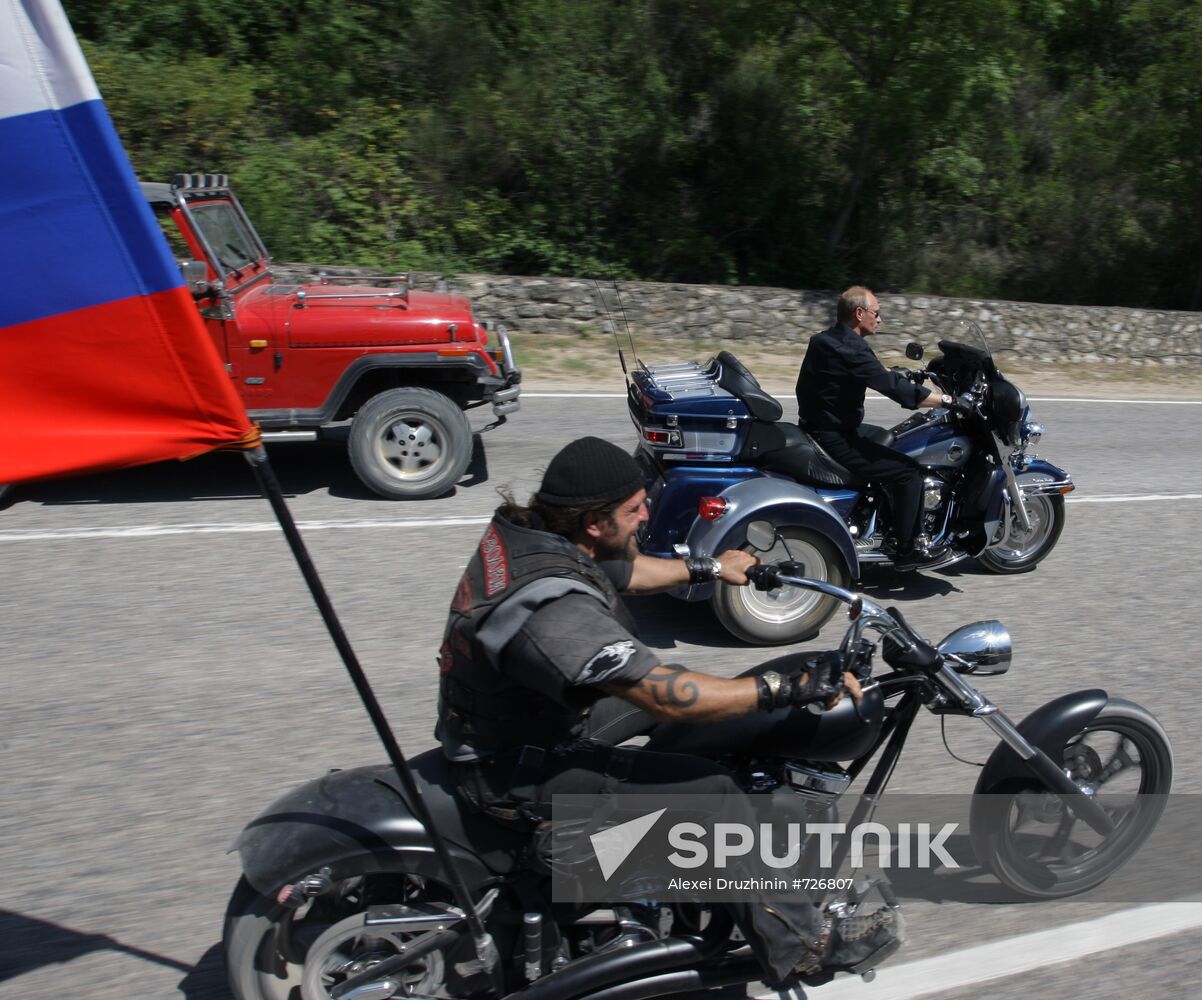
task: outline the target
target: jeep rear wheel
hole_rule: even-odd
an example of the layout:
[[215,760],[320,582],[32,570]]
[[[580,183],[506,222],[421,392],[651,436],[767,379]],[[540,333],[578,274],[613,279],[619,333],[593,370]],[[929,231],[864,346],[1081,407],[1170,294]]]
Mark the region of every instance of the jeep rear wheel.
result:
[[356,474],[373,491],[389,499],[425,499],[446,494],[464,474],[472,454],[472,433],[465,414],[446,395],[426,389],[403,388],[386,391],[372,398],[360,408],[353,421],[349,438],[349,457]]

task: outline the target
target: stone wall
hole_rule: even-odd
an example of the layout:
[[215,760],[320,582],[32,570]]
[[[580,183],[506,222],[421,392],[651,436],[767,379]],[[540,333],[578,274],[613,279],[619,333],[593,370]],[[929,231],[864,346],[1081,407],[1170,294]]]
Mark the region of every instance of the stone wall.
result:
[[[641,347],[661,339],[687,338],[711,341],[804,344],[811,334],[831,323],[837,293],[775,288],[630,282],[608,283],[569,278],[414,273],[414,288],[458,291],[469,298],[478,317],[523,333],[570,333],[585,329],[623,332],[627,324]],[[878,353],[899,353],[907,340],[920,340],[929,349],[961,319],[977,321],[1000,360],[1202,367],[1202,314],[1196,313],[880,294],[883,325],[876,342]],[[275,268],[281,280],[311,280],[318,271],[340,276],[354,276],[356,269],[282,263]]]

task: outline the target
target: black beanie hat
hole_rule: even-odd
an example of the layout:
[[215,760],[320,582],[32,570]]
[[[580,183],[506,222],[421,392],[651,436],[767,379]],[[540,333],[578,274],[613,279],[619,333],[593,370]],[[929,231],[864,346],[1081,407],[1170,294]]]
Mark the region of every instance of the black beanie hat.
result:
[[536,499],[549,506],[566,507],[584,507],[618,501],[631,496],[645,486],[643,473],[636,461],[622,449],[603,439],[588,436],[569,443],[553,458],[546,470]]

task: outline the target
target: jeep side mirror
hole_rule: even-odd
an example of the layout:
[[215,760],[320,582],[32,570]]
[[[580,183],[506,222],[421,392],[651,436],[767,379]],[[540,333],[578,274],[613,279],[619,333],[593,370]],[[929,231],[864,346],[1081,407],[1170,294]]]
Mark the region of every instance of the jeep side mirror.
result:
[[185,260],[178,263],[186,286],[194,297],[200,297],[209,293],[211,288],[208,278],[208,267],[204,261],[194,260]]
[[914,342],[909,342],[905,349],[905,355],[908,359],[916,361],[921,360],[924,355],[924,350],[921,344]]

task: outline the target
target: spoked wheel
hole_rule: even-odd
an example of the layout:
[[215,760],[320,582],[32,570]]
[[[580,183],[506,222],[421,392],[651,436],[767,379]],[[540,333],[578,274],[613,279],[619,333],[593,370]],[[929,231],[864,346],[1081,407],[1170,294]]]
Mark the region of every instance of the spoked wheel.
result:
[[[835,599],[809,590],[788,586],[769,591],[761,591],[749,586],[732,586],[720,582],[716,585],[712,603],[716,615],[723,626],[735,637],[754,644],[769,645],[799,642],[814,637],[835,611],[838,603]],[[806,577],[845,587],[847,582],[844,564],[831,543],[815,531],[794,527],[783,527],[772,550],[763,553],[749,546],[744,551],[754,552],[764,563],[782,560],[794,560],[804,563]]]
[[[386,960],[400,954],[413,935],[366,926],[366,913],[351,915],[328,928],[307,950],[302,979],[302,1000],[329,1000],[332,990],[365,973]],[[419,958],[401,970],[384,974],[363,984],[352,995],[383,997],[430,996],[442,989],[445,975],[444,959],[440,951]]]
[[982,567],[997,574],[1013,574],[1031,570],[1051,552],[1059,538],[1065,523],[1064,500],[1062,496],[1036,496],[1025,498],[1031,529],[1025,531],[1012,512],[1011,517],[1010,535],[1003,545],[987,549],[980,553],[978,560]]
[[1163,812],[1172,781],[1173,759],[1168,739],[1158,721],[1141,706],[1119,699],[1111,699],[1103,710],[1062,749],[1061,761],[1072,780],[1108,813],[1116,828],[1104,837],[1069,811],[1060,798],[1033,781],[1016,781],[994,794],[978,795],[973,803],[971,827],[972,842],[979,859],[1008,887],[1031,898],[1050,899],[1076,894],[1097,886],[1125,863],[1146,839]]
[[[374,876],[347,879],[295,911],[257,893],[244,879],[239,884],[227,908],[223,944],[230,985],[236,1000],[330,1000],[332,990],[396,955],[416,934],[389,929],[387,925],[367,926],[366,907],[374,902],[417,903],[433,900],[446,901],[446,890],[413,875]],[[376,979],[369,977],[349,995],[364,997],[448,996],[444,953],[435,951]]]

